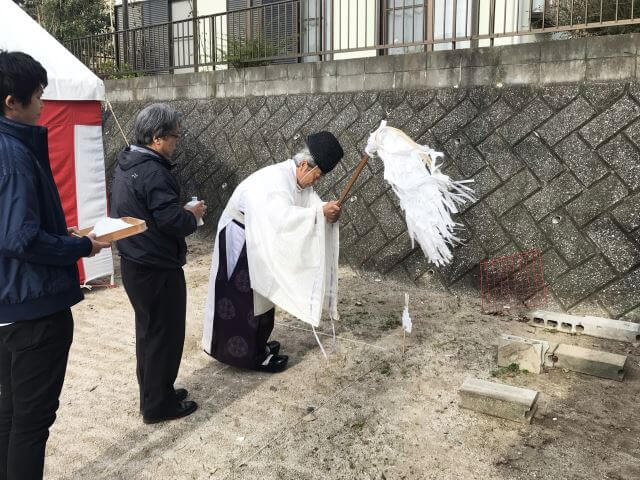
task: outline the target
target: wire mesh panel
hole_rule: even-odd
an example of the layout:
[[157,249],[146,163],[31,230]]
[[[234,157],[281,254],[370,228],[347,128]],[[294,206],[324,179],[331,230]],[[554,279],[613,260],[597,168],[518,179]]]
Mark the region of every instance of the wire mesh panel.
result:
[[539,307],[547,304],[547,288],[545,284],[540,250],[533,249],[528,251],[505,256],[484,260],[480,263],[482,310],[487,313],[494,313],[503,312],[512,308],[524,308]]

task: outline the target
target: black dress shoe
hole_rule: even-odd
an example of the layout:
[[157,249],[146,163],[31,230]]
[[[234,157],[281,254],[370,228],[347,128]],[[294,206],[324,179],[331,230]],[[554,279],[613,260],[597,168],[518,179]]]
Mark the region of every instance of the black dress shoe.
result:
[[[188,395],[188,391],[183,388],[179,388],[174,390],[175,392],[176,399],[179,403],[180,402],[186,399]],[[143,410],[141,409],[140,408],[140,412],[141,416],[143,414]]]
[[179,389],[175,389],[175,394],[176,398],[179,402],[184,400],[186,399],[188,395],[188,391],[186,389],[182,388],[177,388]]
[[271,341],[266,344],[266,345],[269,350],[268,354],[278,355],[280,350],[281,344],[277,341]]
[[189,415],[196,411],[198,407],[197,403],[194,401],[180,401],[176,409],[164,415],[156,417],[150,417],[144,416],[142,421],[146,424],[153,424],[165,421],[170,420],[181,418]]
[[273,355],[267,365],[260,365],[256,367],[256,370],[265,372],[274,373],[281,371],[285,369],[288,361],[288,355]]

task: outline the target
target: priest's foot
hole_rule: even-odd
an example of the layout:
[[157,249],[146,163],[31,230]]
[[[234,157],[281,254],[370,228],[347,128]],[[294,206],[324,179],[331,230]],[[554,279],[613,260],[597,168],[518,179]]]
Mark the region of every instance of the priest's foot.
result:
[[288,355],[269,355],[263,364],[256,367],[256,370],[261,371],[272,373],[279,372],[285,369],[288,361]]

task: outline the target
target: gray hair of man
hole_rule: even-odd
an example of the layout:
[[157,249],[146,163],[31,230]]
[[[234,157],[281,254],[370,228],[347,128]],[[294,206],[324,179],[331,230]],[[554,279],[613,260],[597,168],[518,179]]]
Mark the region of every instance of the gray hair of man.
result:
[[300,163],[306,160],[308,167],[313,168],[317,165],[309,149],[305,147],[293,156],[293,160],[297,168],[300,164]]
[[181,120],[181,114],[167,104],[161,103],[155,103],[146,107],[137,115],[134,126],[134,143],[140,145],[149,145],[153,143],[153,139],[166,137],[179,129]]

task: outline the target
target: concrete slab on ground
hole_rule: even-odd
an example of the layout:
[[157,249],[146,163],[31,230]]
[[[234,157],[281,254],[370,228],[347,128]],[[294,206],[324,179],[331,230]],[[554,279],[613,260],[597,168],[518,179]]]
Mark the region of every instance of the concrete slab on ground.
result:
[[624,379],[627,357],[623,355],[588,349],[572,345],[560,344],[554,354],[554,366],[560,368],[595,376],[620,381]]
[[528,389],[501,384],[479,379],[466,379],[459,392],[462,407],[490,415],[522,423],[530,423],[537,409],[538,392]]

